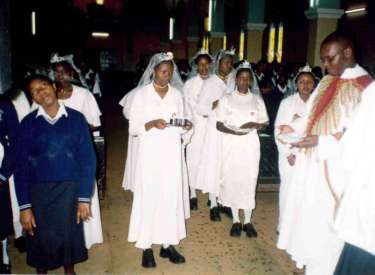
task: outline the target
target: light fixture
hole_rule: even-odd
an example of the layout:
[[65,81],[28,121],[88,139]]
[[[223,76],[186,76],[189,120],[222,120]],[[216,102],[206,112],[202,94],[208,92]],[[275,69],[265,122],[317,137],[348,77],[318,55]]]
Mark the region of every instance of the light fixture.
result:
[[355,8],[349,9],[344,12],[347,14],[355,14],[362,13],[366,12],[366,7],[362,7],[360,8]]
[[169,38],[171,41],[174,37],[174,18],[171,17],[169,20]]
[[36,35],[36,13],[37,12],[33,11],[31,13],[31,29],[32,35]]
[[209,0],[208,14],[208,18],[207,31],[209,32],[211,31],[212,21],[212,0]]
[[103,5],[104,4],[104,0],[96,0],[96,4],[99,5]]
[[107,38],[109,37],[109,33],[107,32],[93,32],[92,35],[92,37],[97,38]]

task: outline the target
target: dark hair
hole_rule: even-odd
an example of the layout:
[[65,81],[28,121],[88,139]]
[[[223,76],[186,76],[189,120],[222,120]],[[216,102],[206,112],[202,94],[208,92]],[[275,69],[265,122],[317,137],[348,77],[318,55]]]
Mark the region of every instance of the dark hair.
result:
[[303,75],[307,75],[311,76],[314,82],[314,85],[318,84],[316,83],[317,81],[315,75],[311,72],[301,72],[299,73],[298,73],[295,79],[295,83],[297,83],[299,78]]
[[173,69],[174,65],[173,62],[170,60],[167,60],[163,61],[158,64],[154,67],[154,70],[157,70],[162,64],[166,64],[169,63],[172,67]]
[[61,62],[54,63],[53,62],[51,66],[54,71],[55,71],[57,66],[63,66],[63,67],[71,72],[74,72],[74,70],[72,66],[69,62],[65,61],[61,61]]
[[200,54],[194,59],[194,63],[197,65],[200,59],[203,59],[201,58],[206,59],[210,64],[212,61],[212,59],[210,55],[206,54]]
[[39,80],[47,82],[51,85],[55,84],[54,83],[50,78],[44,75],[40,74],[29,75],[25,80],[25,86],[26,90],[29,90],[29,87],[32,81],[37,80]]
[[251,69],[247,68],[241,68],[237,70],[236,74],[236,78],[238,78],[239,75],[244,72],[248,72],[253,80],[253,77]]

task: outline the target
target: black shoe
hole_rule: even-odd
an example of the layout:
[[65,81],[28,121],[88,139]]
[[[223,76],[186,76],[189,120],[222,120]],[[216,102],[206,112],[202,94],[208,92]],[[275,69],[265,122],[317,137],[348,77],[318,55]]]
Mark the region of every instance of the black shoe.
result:
[[190,210],[198,210],[198,202],[196,196],[195,198],[191,198],[190,201]]
[[147,250],[143,250],[142,262],[142,266],[146,268],[152,268],[156,267],[155,258],[154,260],[153,250],[151,249],[145,249]]
[[220,212],[218,207],[214,207],[210,209],[210,217],[211,221],[221,221]]
[[161,247],[160,252],[160,257],[165,258],[169,258],[169,261],[175,264],[178,264],[185,263],[185,258],[180,253],[179,254],[171,244],[168,248],[164,249],[165,248]]
[[240,223],[234,223],[232,226],[231,230],[230,231],[230,236],[235,237],[240,237],[241,235],[242,228],[242,224]]
[[208,208],[209,207],[211,206],[211,202],[210,199],[208,199],[207,204]]
[[11,269],[11,265],[9,264],[0,264],[0,274],[12,274]]
[[251,238],[254,237],[254,238],[257,237],[257,232],[254,227],[251,223],[248,223],[243,226],[243,231],[245,231],[247,236]]
[[14,240],[14,244],[16,248],[17,248],[20,253],[24,253],[26,250],[26,238],[22,236]]
[[221,213],[223,213],[229,217],[230,218],[234,217],[232,215],[232,213],[231,208],[229,207],[221,206],[220,204],[219,208]]

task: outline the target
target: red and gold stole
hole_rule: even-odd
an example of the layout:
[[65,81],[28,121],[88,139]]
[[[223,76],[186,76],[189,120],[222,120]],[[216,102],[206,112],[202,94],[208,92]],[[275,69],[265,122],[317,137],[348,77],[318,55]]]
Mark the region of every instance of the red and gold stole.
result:
[[336,134],[333,132],[338,126],[343,116],[341,107],[343,105],[347,116],[349,112],[349,108],[355,107],[361,100],[361,93],[373,80],[370,75],[366,75],[351,79],[341,79],[341,78],[328,75],[323,78],[320,83],[319,86],[318,94],[314,100],[307,124],[306,135],[323,135],[321,136]]

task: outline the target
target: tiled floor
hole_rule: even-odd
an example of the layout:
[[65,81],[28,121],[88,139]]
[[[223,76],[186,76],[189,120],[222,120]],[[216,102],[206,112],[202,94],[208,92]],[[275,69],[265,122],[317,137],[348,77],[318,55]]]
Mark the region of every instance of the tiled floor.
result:
[[[174,265],[158,256],[159,246],[154,246],[154,253],[158,268],[147,270],[141,267],[141,251],[135,248],[132,244],[127,242],[127,236],[132,197],[132,193],[123,191],[121,187],[125,155],[126,135],[125,124],[121,117],[121,110],[106,117],[107,127],[107,140],[108,144],[107,159],[107,191],[105,199],[102,203],[102,218],[105,240],[105,244],[94,246],[90,251],[90,256],[89,260],[76,266],[77,274],[206,274],[240,274],[263,275],[270,274],[277,275],[292,274],[293,264],[285,253],[276,249],[276,227],[278,211],[277,193],[257,193],[257,207],[253,214],[253,222],[258,232],[258,239],[249,239],[243,234],[239,239],[228,236],[232,220],[222,215],[222,222],[216,223],[209,222],[209,211],[206,205],[207,195],[199,194],[199,211],[192,212],[192,216],[187,222],[188,235],[178,248],[186,258],[187,262],[181,265]],[[25,264],[25,254],[20,254],[11,246],[10,252],[14,273],[31,273],[35,271]],[[58,269],[52,273],[61,273],[63,269]]]

